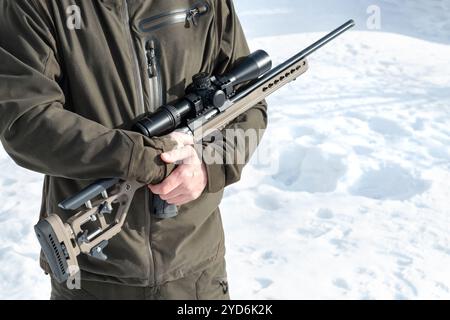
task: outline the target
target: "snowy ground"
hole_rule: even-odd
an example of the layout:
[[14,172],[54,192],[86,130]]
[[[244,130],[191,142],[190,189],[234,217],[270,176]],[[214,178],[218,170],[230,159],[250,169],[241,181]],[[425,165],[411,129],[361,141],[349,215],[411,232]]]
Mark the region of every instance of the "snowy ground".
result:
[[[345,35],[310,58],[310,70],[301,79],[270,98],[270,125],[261,149],[271,148],[270,169],[255,160],[246,170],[242,182],[228,190],[222,206],[227,236],[229,278],[234,299],[450,299],[450,234],[449,205],[450,191],[450,1],[354,1],[351,8],[337,5],[337,1],[323,0],[300,7],[301,1],[286,0],[272,1],[236,0],[244,27],[251,37],[251,47],[266,49],[276,62],[280,62],[350,17],[360,22],[359,30]],[[41,176],[16,167],[0,147],[0,298],[45,299],[49,296],[48,282],[37,266],[38,246],[32,231],[39,207]],[[383,28],[376,32],[363,31],[367,5],[378,2],[382,10]]]

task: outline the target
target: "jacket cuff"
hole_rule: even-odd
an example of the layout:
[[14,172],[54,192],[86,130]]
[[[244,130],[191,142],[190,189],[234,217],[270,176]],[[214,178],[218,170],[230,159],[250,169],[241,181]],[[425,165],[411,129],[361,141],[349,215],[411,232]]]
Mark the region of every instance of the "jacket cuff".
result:
[[[177,146],[177,143],[167,136],[160,138],[152,138],[153,142],[156,149],[161,151],[157,154],[156,161],[159,166],[161,170],[158,174],[154,176],[150,184],[154,185],[162,182],[176,169],[176,164],[167,164],[161,160],[161,154],[167,152],[174,150]],[[150,162],[146,162],[150,167],[147,172],[151,172],[152,168]],[[151,155],[148,156],[151,157]]]
[[144,138],[144,142],[145,146],[140,146],[134,145],[130,162],[128,178],[134,179],[141,183],[153,185],[161,183],[164,179],[168,177],[175,168],[175,165],[164,163],[161,159],[161,154],[172,150],[176,147],[176,143],[169,138],[165,137],[166,138],[154,138],[150,139]]

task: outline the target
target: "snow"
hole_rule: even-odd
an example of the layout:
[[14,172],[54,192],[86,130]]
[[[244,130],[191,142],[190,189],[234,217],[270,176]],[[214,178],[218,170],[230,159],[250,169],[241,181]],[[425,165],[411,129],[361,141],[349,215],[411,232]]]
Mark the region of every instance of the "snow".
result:
[[41,175],[26,170],[18,167],[9,158],[3,148],[0,145],[0,274],[0,299],[48,299],[50,294],[49,281],[38,266],[39,252],[40,248],[33,230],[33,225],[37,222],[40,205],[40,199],[43,179]]
[[348,1],[335,0],[298,1],[294,0],[279,0],[275,1],[267,0],[234,0],[247,34],[251,38],[277,35],[313,32],[326,32],[339,25],[350,18],[354,19],[357,24],[356,30],[367,30],[367,18],[374,13],[379,7],[381,20],[381,28],[383,32],[392,32],[449,44],[450,24],[450,0],[354,0]]
[[[275,62],[281,62],[349,18],[355,18],[359,26],[310,57],[310,70],[295,82],[269,98],[270,124],[259,153],[245,171],[241,182],[227,190],[222,209],[226,232],[228,269],[232,297],[236,299],[450,299],[450,248],[448,199],[450,194],[450,1],[441,0],[427,1],[343,1],[237,0],[236,4],[253,49],[267,49]],[[42,176],[17,167],[0,147],[0,299],[46,299],[49,295],[49,283],[38,267],[38,245],[32,230],[39,209]],[[381,30],[366,30],[367,7],[374,4],[381,8]]]

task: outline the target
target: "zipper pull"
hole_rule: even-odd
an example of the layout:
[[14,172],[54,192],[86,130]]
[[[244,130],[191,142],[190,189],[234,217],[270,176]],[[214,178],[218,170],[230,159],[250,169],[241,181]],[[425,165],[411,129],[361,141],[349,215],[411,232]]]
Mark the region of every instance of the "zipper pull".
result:
[[198,24],[198,16],[203,14],[207,12],[209,8],[208,5],[204,4],[203,4],[188,11],[186,17],[186,25],[185,23],[186,28],[190,28],[192,26],[190,25],[197,26]]
[[189,10],[186,16],[186,22],[185,27],[190,29],[191,25],[197,26],[198,25],[198,21],[197,17],[198,13],[197,9],[192,9],[190,10]]
[[152,78],[156,76],[156,55],[155,46],[153,41],[150,40],[146,42],[145,52],[146,51],[147,64],[148,74],[149,78]]

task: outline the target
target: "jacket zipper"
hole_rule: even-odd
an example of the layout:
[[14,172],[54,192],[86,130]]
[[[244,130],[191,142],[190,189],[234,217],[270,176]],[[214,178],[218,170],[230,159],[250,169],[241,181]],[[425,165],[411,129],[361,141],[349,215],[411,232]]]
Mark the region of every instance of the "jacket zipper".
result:
[[[130,50],[132,54],[134,66],[134,79],[137,89],[140,101],[140,110],[137,111],[141,114],[143,114],[146,112],[144,99],[143,88],[141,78],[141,70],[133,38],[131,31],[130,24],[129,7],[128,0],[124,0],[123,5],[123,17]],[[149,212],[148,201],[148,191],[145,192],[146,204],[144,204],[146,214],[145,214],[148,230],[146,237],[146,244],[148,249],[149,257],[149,268],[147,276],[149,283],[148,285],[154,285],[156,277],[155,272],[155,263],[150,243],[150,239],[151,221]],[[154,278],[152,283],[150,283],[150,275],[153,273]]]
[[[149,86],[149,96],[148,101],[150,110],[155,110],[160,107],[165,103],[161,69],[159,61],[160,52],[158,52],[155,41],[149,38],[145,43],[145,54],[147,65],[147,74]],[[150,205],[152,204],[150,191],[145,187],[145,199],[147,208],[146,208],[149,230],[148,237],[150,253],[152,258],[154,277],[154,283],[156,286],[156,266],[153,255],[151,251],[151,230],[152,218]]]
[[149,105],[151,110],[155,110],[160,107],[165,103],[161,73],[161,67],[159,61],[159,53],[156,46],[155,41],[150,39],[146,41],[145,46],[145,54],[147,62],[147,71],[149,86]]
[[[186,28],[198,25],[198,17],[208,12],[210,7],[205,3],[201,3],[192,8],[180,10],[176,10],[146,19],[139,24],[139,28],[144,32],[148,32],[153,31],[168,25],[184,22]],[[161,73],[161,68],[158,57],[160,53],[158,52],[155,40],[150,39],[145,42],[145,55],[147,63],[147,73],[149,84],[149,105],[150,109],[155,109],[161,106],[165,103]],[[135,45],[133,41],[133,37],[131,32],[130,23],[128,0],[124,0],[124,4],[123,13],[130,50],[132,54],[135,68],[134,73],[135,81],[140,101],[140,108],[139,113],[142,114],[146,113],[140,66]],[[149,255],[150,270],[148,277],[150,281],[150,274],[154,274],[153,284],[156,284],[155,263],[150,241],[151,231],[150,198],[150,192],[146,189],[145,194],[146,202],[145,207],[148,232],[146,239]],[[144,28],[144,26],[150,24],[149,28]]]
[[185,27],[189,28],[192,26],[197,26],[199,17],[209,11],[209,7],[206,1],[198,4],[193,7],[186,9],[181,9],[169,11],[155,16],[144,19],[139,23],[139,29],[143,32],[151,32],[161,28],[172,24],[185,23]]

